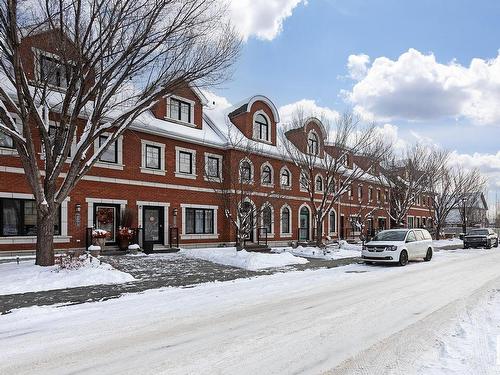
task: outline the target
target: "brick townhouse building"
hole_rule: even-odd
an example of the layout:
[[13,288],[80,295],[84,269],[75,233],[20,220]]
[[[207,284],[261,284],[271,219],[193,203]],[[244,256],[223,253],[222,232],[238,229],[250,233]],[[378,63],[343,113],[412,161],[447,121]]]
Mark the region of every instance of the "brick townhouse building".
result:
[[[160,247],[169,245],[171,241],[169,228],[178,228],[179,246],[210,246],[235,243],[236,230],[229,222],[219,191],[229,179],[227,166],[232,164],[234,173],[240,173],[253,187],[255,197],[268,197],[254,220],[267,229],[268,241],[274,244],[286,244],[293,240],[310,240],[313,236],[313,218],[307,192],[301,188],[300,171],[292,162],[283,158],[278,142],[279,113],[273,102],[263,95],[256,95],[229,109],[222,120],[212,121],[206,97],[196,87],[186,87],[162,99],[149,111],[141,115],[134,123],[102,156],[61,205],[55,230],[55,249],[82,248],[86,246],[87,228],[103,228],[110,232],[109,245],[116,244],[120,215],[127,206],[135,213],[135,226],[143,229],[144,238]],[[24,172],[11,138],[0,132],[0,251],[34,250],[36,238],[36,212],[32,194],[26,181]],[[327,215],[323,230],[324,236],[335,239],[360,234],[361,228],[354,222],[362,222],[367,233],[390,227],[388,215],[390,189],[375,178],[364,178],[356,182]],[[317,152],[335,154],[334,146],[324,144],[325,130],[319,119],[308,119],[293,137],[316,141]],[[43,46],[43,35],[36,35],[27,42],[27,76],[36,80],[37,67],[35,61],[43,62],[43,55],[55,59],[48,46]],[[431,218],[427,197],[423,198],[409,211],[408,226],[425,226]],[[234,135],[256,146],[251,153],[230,141]],[[355,154],[346,158],[346,166],[363,162]],[[320,173],[313,178],[319,191],[325,184]],[[51,126],[57,127],[57,112],[50,115]],[[106,140],[106,133],[95,141],[95,149]],[[249,241],[255,240],[257,233],[255,228]],[[39,53],[39,59],[34,59],[29,53]],[[256,204],[249,196],[248,204]],[[82,135],[80,126],[77,137]],[[43,157],[40,150],[40,164]]]

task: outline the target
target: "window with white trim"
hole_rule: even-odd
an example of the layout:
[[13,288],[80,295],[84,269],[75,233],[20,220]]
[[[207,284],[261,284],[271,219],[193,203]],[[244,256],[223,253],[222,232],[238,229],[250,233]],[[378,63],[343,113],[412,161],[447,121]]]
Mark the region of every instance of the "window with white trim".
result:
[[317,155],[319,152],[319,144],[318,137],[315,132],[311,131],[310,130],[308,137],[308,152],[313,155]]
[[329,231],[330,233],[334,233],[337,231],[336,220],[336,215],[335,211],[331,210],[329,216]]
[[176,120],[188,123],[192,123],[191,113],[192,111],[192,103],[176,98],[171,97],[169,100],[169,117]]
[[189,174],[193,174],[193,155],[191,152],[185,151],[179,151],[178,154],[178,173]]
[[266,230],[268,234],[272,233],[272,211],[271,206],[267,205],[262,209],[262,225]]
[[[4,237],[11,236],[35,236],[37,233],[37,219],[36,200],[22,199],[0,198],[0,236]],[[56,214],[56,219],[54,225],[54,235],[61,235],[61,208],[59,207]]]
[[252,167],[249,161],[245,160],[240,163],[240,179],[242,182],[249,183],[251,182],[253,178],[252,173]]
[[271,166],[267,164],[264,164],[261,171],[261,178],[262,184],[266,185],[270,185],[273,183],[272,172],[273,174]]
[[[106,150],[104,150],[104,151],[99,158],[99,161],[107,163],[118,164],[118,142],[116,139],[115,141],[109,144]],[[103,146],[110,136],[111,135],[100,135],[99,138],[99,147]]]
[[147,168],[154,169],[158,170],[161,169],[161,148],[157,146],[146,144],[145,147],[145,167]]
[[270,125],[268,120],[266,116],[265,116],[261,113],[257,113],[254,117],[254,136],[256,139],[268,142],[270,141]]
[[291,186],[291,175],[290,171],[286,168],[283,168],[281,172],[281,178],[280,183],[281,181],[281,186],[285,188],[290,188]]
[[281,233],[284,234],[290,234],[291,232],[291,226],[290,219],[291,217],[290,212],[290,208],[286,206],[282,208],[281,215]]
[[368,192],[368,200],[371,202],[373,199],[373,191],[372,187],[369,187]]
[[214,234],[214,209],[196,208],[185,208],[185,234]]
[[73,67],[69,64],[65,64],[53,55],[42,53],[39,56],[39,64],[40,62],[39,70],[41,83],[47,83],[52,86],[63,88],[67,88],[69,82],[70,82],[73,71]]
[[222,157],[218,155],[206,154],[205,155],[205,160],[206,176],[211,179],[220,179],[221,177],[221,171]]
[[322,192],[323,190],[323,180],[321,176],[317,176],[316,178],[315,185],[315,190],[318,192]]

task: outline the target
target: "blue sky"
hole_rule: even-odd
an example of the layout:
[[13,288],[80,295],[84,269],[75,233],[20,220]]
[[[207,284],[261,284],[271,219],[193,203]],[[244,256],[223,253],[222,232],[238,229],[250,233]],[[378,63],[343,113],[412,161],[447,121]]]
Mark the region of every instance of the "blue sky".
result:
[[391,136],[404,144],[421,140],[435,143],[452,151],[457,162],[481,168],[491,178],[490,189],[500,189],[500,154],[498,144],[500,135],[500,59],[497,54],[500,47],[500,1],[433,0],[406,1],[398,0],[232,0],[233,20],[245,39],[240,59],[235,68],[233,79],[214,91],[217,95],[225,97],[231,104],[256,93],[267,95],[283,111],[307,100],[311,109],[317,111],[327,110],[338,111],[353,108],[389,131]]

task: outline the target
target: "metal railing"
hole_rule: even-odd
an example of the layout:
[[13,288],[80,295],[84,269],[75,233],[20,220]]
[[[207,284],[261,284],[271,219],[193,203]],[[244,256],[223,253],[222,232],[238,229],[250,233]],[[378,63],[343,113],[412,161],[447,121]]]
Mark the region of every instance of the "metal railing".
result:
[[260,245],[262,240],[263,237],[264,239],[264,243],[267,247],[268,239],[268,231],[266,227],[258,227],[257,230],[257,244]]

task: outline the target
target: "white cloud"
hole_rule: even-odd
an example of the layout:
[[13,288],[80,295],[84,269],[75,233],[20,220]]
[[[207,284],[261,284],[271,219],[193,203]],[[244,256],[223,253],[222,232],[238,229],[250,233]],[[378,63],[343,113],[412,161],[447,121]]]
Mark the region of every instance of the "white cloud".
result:
[[209,116],[211,120],[217,124],[223,124],[225,121],[225,115],[227,111],[232,105],[228,100],[228,99],[222,96],[217,95],[212,92],[207,90],[203,90],[204,94],[208,100],[209,104],[204,108],[205,113]]
[[369,59],[363,55],[351,55],[348,59],[348,67],[350,75],[356,82],[351,91],[346,94],[348,99],[360,113],[370,113],[377,118],[384,119],[426,120],[447,117],[457,118],[464,117],[478,124],[487,124],[500,121],[500,53],[495,59],[487,60],[476,58],[472,60],[468,67],[463,66],[454,61],[447,64],[438,63],[433,53],[426,55],[414,49],[409,49],[394,61],[386,57],[375,58],[371,66],[367,66]]
[[279,110],[281,121],[285,123],[291,120],[293,116],[298,110],[303,111],[306,116],[313,116],[323,120],[334,122],[338,118],[339,114],[338,112],[327,107],[322,107],[316,104],[315,100],[307,99],[302,99],[300,100],[280,107]]
[[379,136],[387,142],[393,145],[395,151],[401,153],[404,149],[408,147],[408,142],[400,137],[398,127],[392,124],[387,123],[381,126],[375,126],[375,130],[378,136]]
[[260,39],[265,40],[273,40],[282,30],[284,20],[292,15],[294,8],[301,4],[307,5],[307,0],[230,0],[229,7],[233,23],[245,41],[251,36],[255,36]]
[[357,55],[349,55],[348,60],[347,67],[350,77],[355,80],[359,80],[363,79],[366,75],[368,70],[368,66],[370,59],[368,55],[364,54]]

